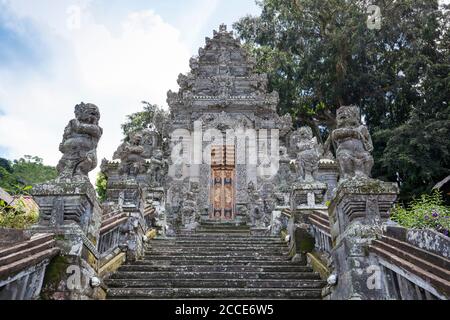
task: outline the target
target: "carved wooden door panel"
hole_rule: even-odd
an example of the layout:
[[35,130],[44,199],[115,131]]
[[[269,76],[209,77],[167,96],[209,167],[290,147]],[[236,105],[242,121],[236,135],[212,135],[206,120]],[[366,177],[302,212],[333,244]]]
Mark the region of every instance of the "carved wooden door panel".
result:
[[214,146],[212,149],[212,162],[211,201],[212,211],[211,209],[210,218],[217,220],[231,220],[234,218],[235,208],[235,174],[234,151],[234,146]]

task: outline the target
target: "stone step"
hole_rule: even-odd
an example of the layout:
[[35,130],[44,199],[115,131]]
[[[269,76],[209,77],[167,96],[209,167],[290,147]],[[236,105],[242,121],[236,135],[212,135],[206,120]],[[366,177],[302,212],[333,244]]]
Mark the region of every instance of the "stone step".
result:
[[114,279],[110,279],[105,282],[109,288],[195,288],[193,287],[202,288],[293,288],[306,288],[311,289],[315,288],[320,289],[327,283],[321,280],[298,280],[294,281],[290,280],[260,280],[256,279],[252,280],[234,280],[212,279],[199,281],[195,279],[182,280],[166,279],[154,279],[150,280],[144,279],[128,279],[124,280]]
[[149,248],[145,251],[149,254],[156,254],[179,253],[185,253],[183,254],[192,253],[203,253],[207,254],[218,253],[240,253],[244,254],[251,253],[255,253],[263,254],[261,253],[271,254],[275,254],[288,253],[288,248],[281,248],[259,247],[236,247],[232,248],[222,247],[175,247],[157,247]]
[[176,255],[145,255],[142,261],[154,261],[158,260],[173,261],[182,261],[191,260],[196,261],[201,260],[199,261],[205,260],[209,261],[213,260],[220,264],[222,260],[223,261],[245,260],[250,261],[290,261],[290,258],[287,256],[279,256],[281,255],[273,256],[254,256],[247,255],[243,256],[239,255],[235,256],[231,255],[211,255],[206,257],[203,255],[186,255],[178,254]]
[[203,245],[199,246],[189,245],[182,245],[173,244],[169,245],[152,245],[147,247],[148,252],[161,251],[170,251],[174,250],[178,251],[181,250],[190,251],[194,250],[215,251],[227,251],[231,250],[244,251],[259,251],[264,250],[275,251],[280,252],[288,250],[288,246],[278,244],[266,245],[259,245],[255,244],[249,245],[236,245],[232,246],[224,245]]
[[182,259],[174,260],[167,259],[153,260],[142,260],[133,262],[133,265],[142,265],[165,266],[178,266],[201,265],[207,266],[222,265],[229,265],[252,266],[301,266],[303,265],[297,262],[286,261],[254,260],[243,260],[236,258],[237,259],[219,260],[211,260],[207,259],[197,260]]
[[261,265],[259,266],[219,265],[210,266],[200,265],[167,266],[143,265],[136,265],[124,265],[120,267],[119,271],[123,272],[132,271],[159,272],[157,271],[166,272],[178,272],[182,273],[187,272],[253,272],[257,273],[266,272],[312,272],[311,268],[304,266],[267,266]]
[[233,240],[237,241],[254,240],[279,240],[279,237],[261,236],[238,235],[229,234],[229,235],[222,233],[218,234],[211,233],[207,234],[191,234],[178,236],[175,238],[168,238],[166,239],[187,240],[215,240],[219,241],[228,240],[232,241]]
[[196,232],[197,233],[204,231],[217,232],[217,233],[228,232],[233,233],[237,232],[248,233],[251,229],[247,227],[225,226],[203,225],[200,225]]
[[200,223],[201,226],[211,226],[236,227],[236,226],[249,228],[249,226],[243,222],[229,221],[225,221],[210,219],[203,219]]
[[253,239],[239,240],[231,240],[225,239],[227,240],[221,239],[217,240],[215,239],[205,240],[201,239],[191,240],[180,240],[170,239],[172,240],[155,239],[150,242],[151,245],[177,244],[184,245],[182,244],[191,245],[225,245],[229,246],[238,245],[253,245],[251,244],[260,245],[285,245],[286,247],[286,242],[279,239],[275,239],[265,240],[259,239],[251,240]]
[[214,229],[215,230],[202,229],[198,229],[196,232],[197,235],[204,235],[206,236],[210,234],[216,234],[219,232],[223,232],[223,234],[231,235],[239,235],[248,236],[250,233],[246,231],[241,231],[237,230],[233,231],[225,230],[222,231]]
[[287,247],[287,244],[284,242],[273,242],[275,241],[267,242],[262,242],[252,241],[254,242],[246,241],[247,242],[241,241],[232,242],[224,241],[187,241],[183,242],[167,241],[152,241],[149,243],[149,247],[155,246],[160,247],[169,246],[192,247],[229,247],[238,247],[242,246],[247,247],[251,246],[274,247]]
[[120,270],[112,275],[111,279],[160,279],[164,278],[173,279],[196,279],[201,282],[205,279],[273,279],[295,279],[299,280],[308,279],[320,279],[319,274],[314,272],[264,272],[260,273],[250,272],[176,272],[157,272],[135,271],[120,271]]
[[174,250],[172,251],[147,251],[144,256],[146,257],[169,256],[173,257],[182,256],[190,257],[193,256],[199,256],[206,257],[213,256],[232,257],[246,256],[251,257],[264,257],[268,255],[266,254],[271,254],[271,256],[287,257],[287,250],[285,255],[278,251],[274,252],[269,250],[267,251],[253,252],[255,251],[219,251],[209,252],[205,250],[200,250],[184,251],[182,250],[178,251]]
[[248,298],[269,299],[321,299],[321,289],[302,289],[262,288],[166,288],[162,289],[158,288],[113,288],[108,290],[108,298],[113,299],[147,299],[190,298],[206,298],[210,299],[221,298],[237,298],[244,299]]
[[242,227],[238,226],[239,227],[233,226],[234,227],[228,226],[223,226],[205,225],[200,225],[196,231],[196,234],[204,230],[210,231],[212,232],[217,231],[217,233],[230,232],[230,233],[241,232],[244,234],[247,233],[247,235],[250,231],[250,228],[246,227]]

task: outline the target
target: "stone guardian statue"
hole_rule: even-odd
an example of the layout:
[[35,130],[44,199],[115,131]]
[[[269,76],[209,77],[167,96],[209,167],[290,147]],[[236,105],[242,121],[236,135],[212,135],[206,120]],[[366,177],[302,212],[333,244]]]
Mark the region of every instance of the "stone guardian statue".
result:
[[143,137],[141,133],[137,132],[130,135],[129,140],[122,143],[114,154],[112,159],[120,159],[121,163],[119,167],[119,174],[126,176],[136,176],[141,173],[145,172],[145,160],[143,156],[144,151],[144,147],[142,145],[142,141]]
[[75,114],[76,118],[71,120],[65,129],[62,142],[58,149],[64,154],[57,166],[57,170],[59,174],[59,179],[73,179],[88,180],[88,173],[94,169],[97,165],[97,153],[96,151],[99,140],[103,134],[103,130],[99,125],[100,115],[98,107],[93,104],[82,103],[75,106]]
[[316,181],[318,169],[319,169],[320,151],[319,145],[316,138],[317,137],[313,137],[312,129],[306,126],[302,127],[298,130],[298,137],[297,148],[298,152],[297,156],[297,160],[299,172],[299,177],[302,182],[312,182]]
[[360,116],[360,111],[358,107],[354,106],[343,106],[337,110],[337,128],[332,133],[332,140],[336,147],[336,157],[340,170],[341,180],[350,179],[356,177],[369,178],[374,162],[371,152],[373,151],[373,146],[370,134],[366,126],[361,123]]

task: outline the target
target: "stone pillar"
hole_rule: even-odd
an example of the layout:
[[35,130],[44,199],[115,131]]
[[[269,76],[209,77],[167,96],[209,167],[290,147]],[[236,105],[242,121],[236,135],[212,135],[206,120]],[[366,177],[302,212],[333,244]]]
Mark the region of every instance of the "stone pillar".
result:
[[[166,237],[166,231],[167,221],[165,211],[165,203],[166,195],[163,187],[152,187],[150,188],[145,188],[144,191],[145,204],[144,209],[144,214],[148,229],[149,228],[157,228],[157,234],[162,237]],[[153,211],[154,209],[154,214],[149,214],[149,211]]]
[[326,210],[325,201],[325,194],[327,190],[327,185],[323,183],[319,182],[313,182],[309,183],[305,183],[295,184],[292,189],[290,198],[291,200],[291,210],[293,211],[305,209],[308,210],[315,210],[313,209],[322,210]]
[[336,161],[328,159],[321,159],[319,163],[318,177],[316,178],[323,183],[327,184],[328,188],[325,196],[325,200],[331,200],[333,196],[333,190],[336,188],[339,175],[339,171],[338,166]]
[[61,255],[54,259],[48,268],[48,277],[42,292],[48,299],[68,299],[73,300],[98,298],[105,293],[97,286],[91,286],[91,283],[98,283],[97,275],[99,254],[97,250],[100,234],[102,212],[97,200],[95,189],[90,182],[88,175],[97,165],[97,156],[96,149],[103,132],[99,125],[100,115],[98,107],[93,104],[80,103],[74,107],[75,118],[70,121],[65,129],[59,149],[63,155],[56,168],[59,175],[56,180],[34,186],[32,192],[34,199],[40,207],[40,220],[38,225],[32,229],[34,233],[56,233],[56,242],[61,250]]
[[308,223],[306,217],[312,210],[326,210],[325,201],[325,196],[327,189],[327,185],[324,183],[315,181],[310,183],[304,182],[295,184],[292,189],[290,198],[291,200],[291,211],[292,213],[288,229],[290,237],[290,253],[294,262],[306,263],[306,253],[311,252],[314,248],[314,238],[311,236]]
[[125,179],[114,182],[108,182],[107,200],[116,203],[119,207],[121,211],[127,213],[128,217],[128,221],[121,228],[121,235],[119,245],[123,251],[126,251],[127,259],[129,261],[134,261],[140,258],[144,252],[144,246],[143,237],[147,231],[147,224],[144,217],[144,209],[145,203],[142,189],[134,179]]
[[313,251],[315,245],[315,241],[309,231],[309,226],[307,222],[306,215],[311,211],[306,209],[296,210],[291,212],[291,216],[288,222],[288,232],[290,237],[289,244],[289,254],[293,262],[301,263],[302,264],[306,264],[307,260],[307,253]]
[[97,201],[94,187],[87,181],[68,181],[58,180],[50,183],[37,185],[33,189],[33,196],[40,208],[40,219],[38,225],[32,228],[32,233],[54,233],[57,245],[61,250],[61,255],[53,260],[48,268],[48,280],[44,285],[42,292],[45,298],[60,300],[78,300],[103,298],[105,292],[99,287],[95,288],[91,286],[91,280],[97,276],[99,254],[97,250],[101,220],[101,209]]
[[338,278],[336,286],[333,290],[331,298],[339,300],[355,299],[370,300],[386,299],[386,289],[383,284],[383,278],[382,271],[375,257],[369,256],[368,247],[371,241],[376,238],[376,233],[380,231],[382,222],[389,218],[389,210],[397,198],[398,189],[396,184],[367,178],[354,178],[343,181],[338,185],[335,196],[332,200],[329,209],[330,222],[333,245],[332,253]]

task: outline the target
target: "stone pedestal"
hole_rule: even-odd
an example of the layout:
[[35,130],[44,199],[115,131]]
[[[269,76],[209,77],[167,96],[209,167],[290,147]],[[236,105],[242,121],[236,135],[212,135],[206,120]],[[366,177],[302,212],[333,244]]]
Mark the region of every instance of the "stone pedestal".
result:
[[134,261],[140,258],[144,252],[144,246],[143,237],[147,231],[147,224],[144,215],[144,197],[142,189],[135,179],[122,179],[124,180],[113,182],[108,182],[107,201],[113,202],[117,204],[122,212],[128,213],[128,220],[121,228],[121,236],[119,242],[121,249],[126,251],[127,261]]
[[[164,237],[166,236],[167,221],[165,207],[165,201],[166,195],[163,187],[157,188],[144,188],[144,197],[146,202],[144,210],[145,219],[147,223],[147,227],[156,228],[159,236]],[[153,213],[149,215],[148,211],[152,211]]]
[[287,229],[290,217],[290,212],[289,207],[276,207],[274,211],[272,211],[271,231],[271,235],[274,236],[278,236],[280,235],[282,230],[286,230]]
[[339,175],[339,171],[337,163],[335,160],[327,159],[321,159],[319,163],[318,180],[327,185],[327,190],[325,196],[325,200],[331,200],[333,196],[333,192],[337,185]]
[[97,277],[98,262],[99,256],[97,248],[101,223],[101,210],[96,198],[95,191],[92,185],[87,181],[82,182],[60,181],[38,185],[33,188],[33,196],[40,208],[40,219],[38,225],[32,228],[32,233],[54,233],[57,245],[61,250],[61,255],[55,258],[48,267],[47,275],[42,294],[49,299],[66,300],[98,299],[105,294],[100,288],[93,288],[90,284],[92,279]]
[[313,251],[314,247],[314,237],[310,233],[309,226],[307,223],[306,215],[311,211],[307,209],[303,209],[301,210],[296,210],[291,212],[291,216],[288,222],[287,230],[290,237],[289,244],[289,254],[293,261],[298,263],[305,264],[307,260],[307,253]]
[[33,197],[40,208],[40,217],[38,225],[36,229],[57,230],[66,227],[76,227],[92,244],[95,249],[98,241],[101,222],[101,209],[97,201],[95,190],[91,184],[87,181],[80,182],[64,181],[57,181],[44,184],[36,185],[33,189]]
[[288,230],[290,237],[290,254],[295,262],[306,263],[306,254],[314,249],[314,240],[309,231],[309,226],[305,218],[307,214],[313,210],[326,210],[325,201],[325,196],[327,189],[327,184],[317,181],[312,182],[295,184],[292,189],[290,197],[292,214],[288,226]]
[[305,209],[310,210],[317,209],[322,210],[326,209],[325,202],[325,194],[327,190],[327,185],[321,182],[312,182],[306,183],[297,184],[293,186],[290,198],[291,200],[291,210],[293,211]]
[[376,238],[376,233],[380,231],[381,225],[389,216],[389,210],[397,198],[398,190],[396,184],[366,178],[362,179],[356,178],[344,181],[338,185],[335,196],[330,205],[329,211],[333,248],[332,252],[338,278],[337,284],[332,293],[332,299],[345,300],[350,299],[377,300],[386,298],[386,289],[383,284],[383,278],[382,271],[376,259],[368,254],[368,247],[371,241]]

